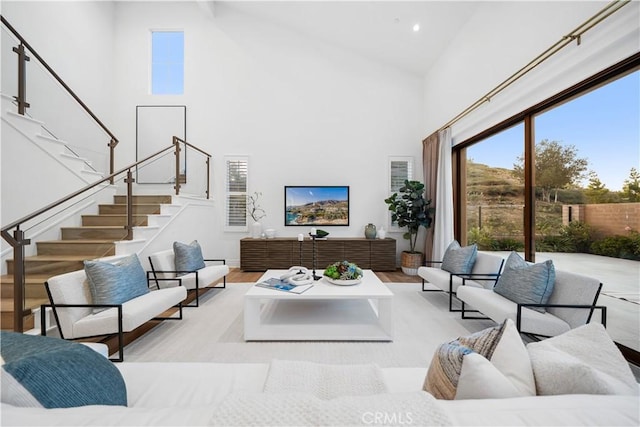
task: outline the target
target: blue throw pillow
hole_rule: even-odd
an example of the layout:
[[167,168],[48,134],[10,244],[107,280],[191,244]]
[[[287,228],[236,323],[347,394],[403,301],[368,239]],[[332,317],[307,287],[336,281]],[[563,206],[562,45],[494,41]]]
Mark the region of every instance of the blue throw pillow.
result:
[[106,405],[127,406],[127,395],[125,382],[120,372],[108,359],[84,345],[56,338],[2,331],[0,336],[1,342],[1,354],[4,361],[2,368],[2,402],[18,406],[53,408],[65,408],[92,405]]
[[477,255],[477,245],[473,244],[462,248],[455,239],[447,248],[443,257],[443,261],[440,268],[451,273],[462,274],[468,274],[472,271]]
[[[136,254],[133,254],[114,264],[100,261],[84,261],[84,267],[88,281],[93,303],[96,304],[121,304],[149,292],[147,281],[146,274]],[[96,311],[102,311],[105,309],[97,309]]]
[[[175,266],[177,271],[184,271],[192,272],[200,269],[206,267],[203,257],[201,248],[198,242],[194,239],[189,245],[175,241],[173,244],[173,248],[175,260]],[[177,275],[183,275],[187,273],[180,273]]]
[[[546,304],[548,301],[554,288],[555,280],[555,269],[552,261],[548,260],[544,262],[535,264],[530,264],[520,257],[516,252],[512,252],[507,259],[502,273],[497,282],[494,288],[495,292],[516,303],[527,303]],[[545,308],[541,307],[527,307],[542,313],[546,312]]]

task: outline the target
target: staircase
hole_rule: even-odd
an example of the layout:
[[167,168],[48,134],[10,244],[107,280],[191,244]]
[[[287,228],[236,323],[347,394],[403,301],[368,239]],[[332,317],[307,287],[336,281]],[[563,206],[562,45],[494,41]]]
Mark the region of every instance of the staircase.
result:
[[[49,302],[44,285],[45,281],[52,276],[77,270],[83,269],[83,261],[93,259],[116,255],[116,242],[126,238],[126,196],[115,195],[113,204],[98,205],[98,215],[82,215],[82,227],[63,227],[60,232],[61,240],[36,242],[37,255],[25,257],[25,310],[30,313],[24,316],[24,330],[34,329],[34,317],[31,310]],[[172,203],[172,195],[138,195],[133,197],[134,226],[146,227],[149,223],[149,216],[161,214],[161,205]],[[0,328],[6,330],[13,330],[13,279],[14,265],[13,260],[7,260],[7,275],[0,276],[0,289],[1,310]]]
[[[115,165],[115,149],[119,140],[5,18],[1,15],[3,29],[9,33],[8,43],[15,43],[20,46],[14,49],[18,60],[17,87],[7,87],[3,78],[0,96],[0,120],[2,127],[2,178],[17,184],[3,189],[2,215],[6,218],[21,218],[16,222],[3,225],[2,232],[21,234],[30,230],[32,243],[25,252],[30,256],[25,257],[24,291],[25,305],[24,330],[34,328],[33,309],[48,301],[44,284],[51,276],[82,269],[84,260],[138,253],[169,227],[184,224],[193,233],[206,216],[197,212],[186,219],[181,213],[199,202],[191,201],[169,207],[174,197],[146,195],[133,196],[133,240],[126,240],[127,211],[126,196],[114,196],[113,204],[98,205],[98,214],[79,217],[80,213],[109,198],[117,189],[114,179],[107,180],[102,172],[109,164],[111,178],[122,179],[127,168],[137,167],[174,149],[176,166],[180,164],[180,151],[190,146],[202,155],[207,156],[206,201],[197,206],[212,207],[209,201],[209,162],[211,155],[179,138],[172,135],[172,145],[154,155],[117,172],[113,170]],[[75,101],[75,105],[87,113],[87,122],[71,126],[55,114],[51,128],[26,114],[29,103],[25,96],[32,88],[41,91],[43,101],[52,90],[40,84],[27,88],[28,70],[27,63],[30,59],[41,64],[47,77],[58,83]],[[12,260],[7,260],[7,275],[0,276],[0,329],[13,329],[13,274],[16,269]],[[56,101],[41,103],[39,112],[59,108]],[[78,226],[61,228],[58,234],[54,224],[82,224]],[[0,254],[5,259],[11,249],[5,244]],[[63,211],[65,216],[45,224],[47,220]],[[186,184],[186,176],[178,174],[177,183]],[[80,195],[84,198],[76,204],[70,202],[73,198]],[[25,222],[37,219],[30,229],[25,227]],[[109,147],[108,157],[103,156],[104,144]],[[61,239],[54,241],[35,241],[49,239],[52,235]],[[180,185],[175,185],[176,197],[180,194]],[[55,202],[51,205],[42,206],[46,201]],[[17,95],[6,93],[15,89]],[[16,242],[7,238],[11,245]],[[183,222],[175,219],[182,216]]]

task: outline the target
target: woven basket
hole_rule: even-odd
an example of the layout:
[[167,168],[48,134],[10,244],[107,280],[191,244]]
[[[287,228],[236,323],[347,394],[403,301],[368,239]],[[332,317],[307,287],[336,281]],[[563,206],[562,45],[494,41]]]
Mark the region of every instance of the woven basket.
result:
[[405,274],[412,275],[417,275],[417,269],[422,265],[423,259],[423,253],[412,253],[403,251],[401,255],[401,263],[402,269]]

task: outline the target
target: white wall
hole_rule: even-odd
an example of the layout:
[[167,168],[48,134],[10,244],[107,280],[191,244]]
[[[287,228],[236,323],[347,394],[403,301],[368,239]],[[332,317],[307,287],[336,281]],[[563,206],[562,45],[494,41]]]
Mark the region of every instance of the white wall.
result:
[[[62,165],[59,160],[52,156],[29,139],[22,133],[23,129],[19,126],[15,127],[2,120],[2,146],[0,152],[2,175],[1,187],[2,195],[2,205],[0,212],[3,226],[8,224],[66,196],[74,191],[87,185],[86,181]],[[28,169],[19,159],[28,159]],[[45,170],[55,174],[55,177],[44,174]]]
[[[215,19],[194,2],[2,2],[2,12],[38,50],[118,136],[117,165],[125,165],[135,160],[135,106],[153,104],[187,105],[187,138],[214,155],[212,178],[217,214],[204,226],[212,228],[211,240],[225,245],[225,256],[232,262],[239,257],[238,240],[246,234],[223,233],[224,155],[250,155],[250,190],[264,193],[265,226],[276,228],[278,235],[296,235],[301,229],[283,226],[283,185],[351,185],[351,227],[326,227],[334,236],[360,236],[366,223],[386,224],[387,156],[412,155],[421,180],[421,140],[604,6],[607,2],[486,2],[423,80],[250,17],[217,2]],[[583,45],[549,64],[550,73],[541,78],[542,71],[504,95],[453,128],[454,141],[470,135],[604,67],[638,50],[638,2],[633,2],[583,38]],[[149,96],[149,32],[153,29],[181,29],[185,31],[185,94],[181,96]],[[407,246],[398,233],[399,249]]]
[[[422,80],[353,55],[348,52],[306,38],[233,11],[221,3],[216,6],[216,18],[205,15],[196,3],[178,3],[117,2],[116,7],[116,42],[117,60],[115,68],[116,105],[114,112],[119,134],[124,136],[119,152],[119,164],[133,161],[135,134],[135,106],[158,104],[187,105],[187,140],[213,154],[212,195],[218,200],[216,217],[201,226],[214,229],[213,239],[226,247],[225,257],[233,264],[239,260],[239,240],[249,233],[223,233],[224,155],[250,155],[250,190],[263,192],[263,206],[268,216],[262,221],[266,227],[276,228],[278,236],[293,236],[308,231],[297,227],[284,227],[283,185],[349,185],[351,194],[350,227],[325,227],[333,236],[360,236],[368,222],[386,226],[387,157],[391,155],[414,155],[416,166],[420,164],[422,132],[423,96]],[[181,96],[151,96],[148,89],[150,33],[151,29],[180,29],[185,31],[185,94]],[[399,249],[406,244],[398,233]],[[417,167],[419,180],[421,167]]]
[[144,248],[139,251],[138,255],[142,264],[146,270],[150,270],[150,265],[148,259],[149,255],[164,250],[171,249],[174,241],[189,243],[195,239],[199,242],[202,248],[202,252],[205,259],[217,259],[224,258],[225,249],[216,243],[213,235],[215,231],[206,227],[202,227],[201,224],[209,220],[212,210],[210,202],[182,197],[179,197],[177,202],[182,205],[181,210],[178,214],[174,215],[168,223],[162,225],[158,234],[151,240],[146,241]]
[[[475,102],[604,7],[609,2],[494,2],[479,10],[425,78],[425,133],[430,134]],[[640,49],[640,3],[632,2],[583,35],[580,47],[574,42],[506,90],[452,127],[454,145],[489,127],[635,53]]]
[[[108,128],[112,127],[113,61],[113,3],[101,1],[10,1],[2,1],[2,14]],[[28,112],[46,124],[53,134],[73,145],[75,151],[99,164],[97,166],[103,168],[107,161],[105,146],[110,139],[61,87],[45,71],[33,56],[27,66],[27,101],[32,104]],[[3,88],[7,87],[6,79],[15,77],[16,55],[5,48],[5,41],[11,37],[3,30],[2,34],[3,42]],[[10,82],[12,88],[16,82]]]

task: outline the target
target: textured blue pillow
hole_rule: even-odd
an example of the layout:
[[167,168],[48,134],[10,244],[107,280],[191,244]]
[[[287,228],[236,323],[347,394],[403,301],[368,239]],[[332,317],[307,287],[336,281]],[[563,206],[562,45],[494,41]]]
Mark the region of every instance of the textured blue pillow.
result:
[[440,268],[451,273],[462,274],[468,274],[472,271],[477,255],[477,245],[473,244],[462,248],[455,239],[447,248],[443,257],[443,261]]
[[[100,261],[84,261],[84,267],[88,281],[93,303],[96,304],[121,304],[149,292],[146,276],[146,274],[135,253],[114,264]],[[103,311],[104,309],[93,310],[96,311]]]
[[[535,264],[530,264],[520,257],[516,252],[512,252],[507,259],[502,273],[497,282],[494,288],[495,292],[516,303],[527,303],[546,304],[548,301],[554,288],[555,280],[555,269],[552,261],[548,260],[544,262]],[[545,308],[541,307],[527,307],[542,313],[546,312]]]
[[[194,239],[189,245],[175,241],[173,244],[175,266],[177,271],[185,271],[192,272],[200,269],[206,267],[203,257],[201,248],[198,242]],[[180,273],[179,275],[187,274],[185,273]]]
[[84,345],[56,338],[2,331],[0,336],[1,342],[0,352],[5,363],[2,367],[2,402],[9,403],[15,406],[31,406],[49,408],[64,408],[91,405],[108,405],[127,406],[127,395],[125,383],[120,372],[108,359]]

